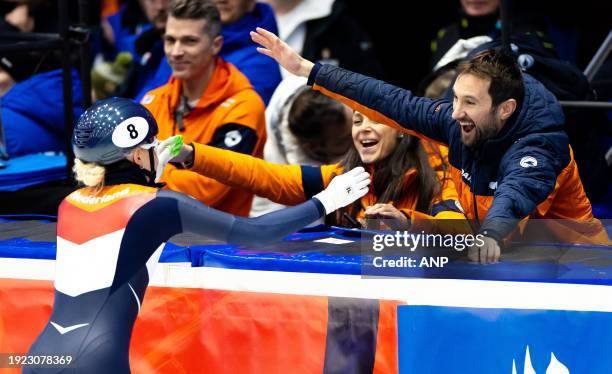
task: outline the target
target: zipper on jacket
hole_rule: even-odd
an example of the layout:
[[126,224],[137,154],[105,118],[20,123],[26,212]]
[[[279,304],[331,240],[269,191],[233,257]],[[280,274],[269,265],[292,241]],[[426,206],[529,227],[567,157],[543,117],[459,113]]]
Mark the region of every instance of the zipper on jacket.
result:
[[474,172],[476,163],[475,161],[472,167],[472,187],[473,205],[473,209],[475,216],[475,221],[478,227],[480,227],[478,212],[477,202],[476,195],[476,185],[477,187],[476,180],[476,173]]
[[176,134],[176,130],[177,124],[179,132],[183,132],[185,129],[183,118],[186,116],[194,109],[189,105],[188,100],[185,96],[181,94],[178,105],[175,109],[173,115],[174,113],[174,119],[173,134]]
[[476,223],[479,227],[480,226],[478,214],[477,201],[475,192],[473,192],[473,199],[474,209],[473,209],[475,216]]

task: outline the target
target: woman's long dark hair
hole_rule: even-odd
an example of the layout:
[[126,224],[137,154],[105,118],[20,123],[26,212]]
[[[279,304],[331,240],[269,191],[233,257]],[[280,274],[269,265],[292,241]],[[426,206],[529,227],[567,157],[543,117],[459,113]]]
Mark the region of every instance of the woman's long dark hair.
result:
[[[405,185],[405,173],[412,168],[417,168],[416,186],[410,186],[409,190],[418,192],[416,210],[421,212],[428,213],[433,199],[441,190],[440,183],[435,172],[429,163],[427,154],[424,150],[420,140],[413,136],[403,134],[392,153],[386,159],[377,161],[374,166],[375,170],[370,188],[373,188],[378,199],[377,203],[399,202],[405,194],[409,192]],[[356,202],[343,209],[338,210],[335,215],[329,216],[327,224],[341,225],[343,221],[342,215],[346,211],[351,217],[355,218],[361,208],[359,199]],[[339,166],[346,170],[361,166],[365,167],[355,147],[352,146]]]

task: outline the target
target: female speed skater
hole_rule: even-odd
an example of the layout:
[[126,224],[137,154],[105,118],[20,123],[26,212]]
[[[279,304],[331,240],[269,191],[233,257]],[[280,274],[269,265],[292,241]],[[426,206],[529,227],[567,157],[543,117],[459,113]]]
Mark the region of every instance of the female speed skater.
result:
[[362,168],[356,168],[335,178],[327,188],[303,204],[251,219],[238,217],[207,207],[196,200],[180,193],[160,189],[155,183],[156,167],[163,168],[169,157],[166,150],[156,149],[157,124],[148,109],[127,99],[112,98],[96,103],[81,116],[73,131],[72,144],[76,158],[74,170],[78,181],[85,185],[65,198],[58,210],[55,297],[51,318],[29,350],[30,355],[70,354],[73,359],[69,368],[25,367],[23,373],[130,373],[129,348],[131,334],[153,269],[167,240],[175,234],[189,232],[232,243],[256,245],[278,239],[362,197],[368,192],[369,176]]

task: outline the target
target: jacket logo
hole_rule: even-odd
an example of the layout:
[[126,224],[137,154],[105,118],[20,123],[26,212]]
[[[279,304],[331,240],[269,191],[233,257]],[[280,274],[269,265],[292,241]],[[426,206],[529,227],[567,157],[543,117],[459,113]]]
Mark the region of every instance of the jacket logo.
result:
[[461,172],[462,177],[466,179],[469,182],[471,182],[471,176],[466,171],[462,169]]
[[51,325],[55,327],[58,332],[63,335],[67,333],[82,327],[89,325],[88,323],[80,324],[64,327],[52,321],[51,320]]
[[73,193],[69,195],[70,199],[75,201],[79,203],[92,205],[93,204],[101,204],[109,202],[123,197],[128,195],[130,191],[130,187],[126,187],[126,188],[120,191],[110,194],[105,194],[101,196],[82,195],[78,190]]
[[225,100],[220,106],[227,108],[228,108],[234,104],[235,102],[236,104],[236,100],[232,98],[228,98],[230,99]]
[[147,105],[153,102],[155,98],[155,95],[151,94],[147,94],[142,98],[140,103],[143,105]]
[[497,181],[493,182],[490,182],[489,184],[489,188],[493,190],[496,190],[497,189],[498,183]]
[[230,148],[235,146],[240,143],[241,139],[242,141],[242,136],[238,130],[233,130],[226,133],[224,141],[225,145]]
[[524,168],[535,167],[538,165],[537,161],[534,157],[530,156],[524,156],[520,161],[520,166]]

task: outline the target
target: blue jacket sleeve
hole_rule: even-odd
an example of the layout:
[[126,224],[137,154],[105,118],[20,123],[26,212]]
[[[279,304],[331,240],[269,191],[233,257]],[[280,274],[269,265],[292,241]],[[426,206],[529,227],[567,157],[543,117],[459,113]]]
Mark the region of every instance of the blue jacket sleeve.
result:
[[[182,232],[189,232],[205,236],[210,238],[235,244],[260,245],[270,243],[298,230],[315,221],[325,215],[323,205],[316,199],[311,199],[302,204],[266,214],[255,218],[247,218],[239,217],[211,208],[188,196],[171,191],[159,191],[156,200],[169,200],[174,202],[176,207],[150,214],[170,221],[162,226],[176,226],[179,221],[178,228],[172,231],[172,235]],[[169,213],[174,210],[175,214]]]
[[368,117],[376,121],[395,127],[400,130],[412,130],[407,132],[440,143],[448,145],[451,131],[456,130],[457,126],[452,117],[452,104],[444,100],[433,100],[413,95],[411,91],[400,88],[372,78],[355,73],[330,65],[322,65],[317,63],[312,70],[307,83],[327,95],[342,101],[354,109],[361,112]]
[[539,204],[545,201],[555,188],[557,177],[569,162],[569,152],[564,152],[559,148],[567,145],[567,138],[562,134],[566,141],[554,142],[541,134],[535,134],[531,136],[521,139],[510,148],[500,163],[500,168],[498,172],[498,187],[494,195],[493,201],[480,231],[498,239],[503,238],[511,232],[519,221],[531,214]]

